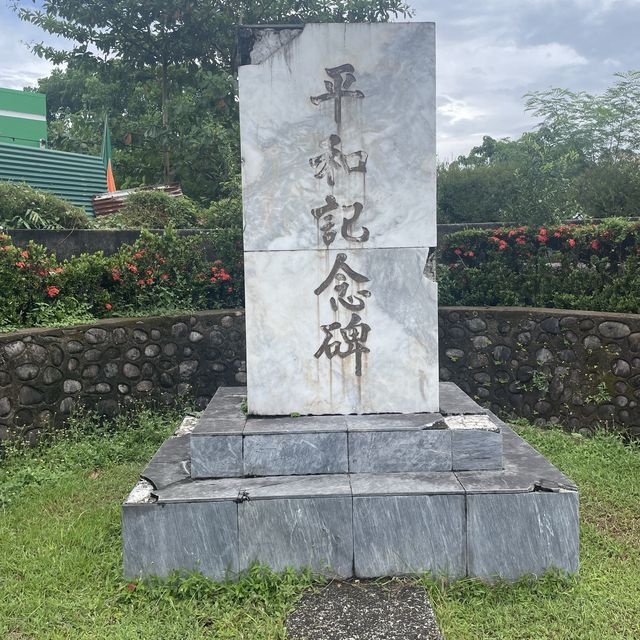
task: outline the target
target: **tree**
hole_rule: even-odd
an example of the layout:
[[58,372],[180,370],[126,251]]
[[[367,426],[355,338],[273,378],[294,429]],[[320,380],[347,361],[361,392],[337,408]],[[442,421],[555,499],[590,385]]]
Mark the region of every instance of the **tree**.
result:
[[616,83],[601,95],[557,89],[527,94],[526,109],[542,119],[536,131],[526,133],[516,140],[498,140],[485,136],[483,143],[449,165],[440,167],[438,194],[439,215],[446,221],[497,220],[535,224],[569,218],[577,214],[594,217],[639,215],[640,209],[640,110],[640,71],[616,74]]
[[438,203],[440,220],[448,222],[493,221],[534,224],[570,217],[577,211],[572,180],[581,171],[581,160],[575,151],[560,144],[552,144],[541,132],[525,133],[516,141],[507,139],[497,140],[485,135],[482,145],[473,148],[467,156],[462,156],[449,165],[441,167],[438,176]]
[[589,162],[596,162],[604,158],[614,160],[625,159],[640,152],[640,70],[613,74],[617,81],[601,95],[595,95],[584,92],[575,92],[559,88],[526,94],[526,110],[543,119],[538,127],[545,131],[545,135],[556,144],[562,144],[570,146],[583,155]]
[[[392,16],[407,16],[411,11],[402,0],[336,0],[330,4],[323,0],[312,0],[302,3],[297,0],[277,0],[267,3],[260,0],[140,0],[45,0],[41,8],[33,8],[18,0],[14,6],[20,18],[38,26],[48,33],[61,36],[75,43],[69,51],[38,43],[32,47],[35,53],[57,64],[66,62],[77,71],[94,74],[101,81],[113,74],[113,66],[117,72],[131,75],[137,90],[140,84],[155,79],[159,91],[146,91],[149,97],[152,93],[160,106],[160,132],[151,125],[148,129],[156,139],[161,138],[163,174],[166,183],[173,177],[170,156],[172,147],[178,144],[177,129],[171,127],[170,115],[176,116],[172,107],[185,114],[195,95],[205,86],[229,83],[234,68],[235,46],[235,25],[315,21],[383,21]],[[94,111],[83,106],[80,113],[65,105],[69,113],[81,114],[73,123],[77,132],[85,118],[81,111]],[[172,101],[176,93],[182,93],[184,79],[194,87],[194,93]],[[192,76],[198,76],[199,82],[192,82]]]

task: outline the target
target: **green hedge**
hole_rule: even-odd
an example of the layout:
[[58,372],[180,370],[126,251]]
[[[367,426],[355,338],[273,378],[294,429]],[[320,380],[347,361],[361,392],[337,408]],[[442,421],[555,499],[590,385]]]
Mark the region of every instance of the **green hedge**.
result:
[[[8,236],[0,234],[0,312],[0,332],[22,327],[66,325],[114,316],[150,315],[192,310],[239,307],[243,305],[243,275],[241,230],[234,228],[217,230],[196,236],[178,237],[171,228],[162,234],[143,233],[139,241],[132,245],[123,245],[117,254],[106,257],[102,253],[86,254],[60,262],[42,246],[31,242],[27,249],[16,247]],[[206,257],[205,240],[215,246],[219,259],[212,261]]]
[[92,226],[92,222],[82,209],[53,194],[35,189],[24,183],[0,182],[0,229],[63,229],[88,228]]
[[441,305],[498,306],[528,306],[601,311],[640,313],[640,223],[613,218],[601,224],[565,224],[556,226],[499,228],[492,230],[471,229],[448,235],[440,249],[439,296]]

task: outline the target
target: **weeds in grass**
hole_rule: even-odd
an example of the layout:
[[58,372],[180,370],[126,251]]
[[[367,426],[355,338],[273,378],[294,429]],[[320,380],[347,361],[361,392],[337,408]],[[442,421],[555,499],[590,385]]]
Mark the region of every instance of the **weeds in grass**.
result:
[[135,406],[113,418],[106,418],[86,408],[79,408],[70,417],[65,427],[41,433],[37,445],[33,446],[23,440],[16,439],[3,444],[0,471],[0,507],[7,507],[24,489],[55,481],[68,474],[83,470],[95,472],[108,466],[136,461],[149,457],[175,427],[175,423],[186,409],[184,405],[161,410],[141,404]]

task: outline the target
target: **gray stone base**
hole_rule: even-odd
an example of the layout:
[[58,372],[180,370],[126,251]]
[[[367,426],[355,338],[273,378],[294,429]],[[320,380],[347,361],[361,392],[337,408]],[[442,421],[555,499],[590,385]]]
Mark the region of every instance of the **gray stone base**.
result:
[[[184,427],[162,446],[123,506],[124,569],[127,576],[166,575],[174,569],[192,569],[218,580],[236,574],[258,561],[276,569],[309,567],[318,572],[341,577],[368,577],[429,572],[455,577],[470,576],[515,578],[527,574],[539,575],[552,567],[571,573],[578,571],[578,493],[571,481],[491,413],[483,411],[502,430],[503,468],[498,470],[434,471],[391,473],[327,473],[315,475],[287,475],[246,478],[192,479],[190,470],[191,441],[197,436]],[[460,406],[455,396],[467,397],[455,388],[445,388],[442,414],[457,413],[446,406],[447,399]],[[235,460],[232,446],[223,454],[230,460]],[[475,404],[468,413],[480,414]],[[338,455],[336,465],[345,463]],[[232,416],[228,426],[234,429]]]
[[394,414],[247,418],[242,410],[244,388],[220,388],[195,426],[190,440],[191,474],[193,478],[208,478],[352,473],[387,473],[502,469],[502,441],[501,426],[488,419],[479,406],[462,394],[444,390],[442,413]]

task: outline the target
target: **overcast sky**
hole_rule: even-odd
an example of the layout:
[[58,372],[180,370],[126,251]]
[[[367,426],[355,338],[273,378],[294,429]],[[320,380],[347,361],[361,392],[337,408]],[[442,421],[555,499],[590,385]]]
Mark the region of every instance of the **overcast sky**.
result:
[[[415,20],[436,22],[437,45],[438,119],[438,155],[441,160],[451,160],[480,143],[483,135],[516,137],[535,126],[535,121],[524,112],[522,95],[529,91],[557,86],[599,93],[612,83],[614,73],[640,68],[640,48],[638,44],[638,28],[640,24],[640,0],[407,0],[416,12]],[[0,0],[0,87],[21,88],[50,73],[51,65],[30,54],[24,43],[42,39],[41,31],[30,25],[20,22],[8,7],[7,0]]]

